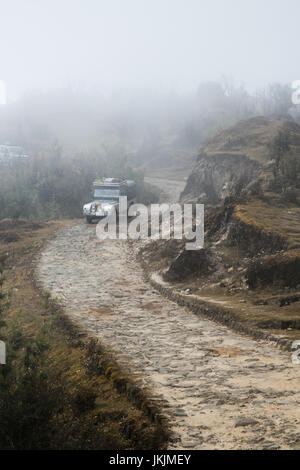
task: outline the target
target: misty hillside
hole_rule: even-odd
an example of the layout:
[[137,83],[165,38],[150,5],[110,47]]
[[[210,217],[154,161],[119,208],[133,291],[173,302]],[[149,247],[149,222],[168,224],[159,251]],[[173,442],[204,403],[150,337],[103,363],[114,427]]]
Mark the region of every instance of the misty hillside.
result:
[[278,186],[276,191],[283,192],[289,187],[298,184],[297,177],[299,171],[300,139],[300,126],[294,121],[283,119],[277,119],[260,116],[241,121],[211,138],[201,147],[195,168],[189,178],[182,196],[182,201],[193,200],[214,204],[243,191],[254,191],[259,192],[259,188],[269,189],[273,185]]
[[[111,159],[126,159],[129,164],[143,170],[173,166],[190,168],[198,152],[199,147],[212,136],[220,132],[220,140],[229,138],[226,129],[240,121],[257,115],[290,117],[291,113],[296,115],[297,108],[292,106],[291,98],[292,90],[290,85],[274,83],[263,89],[250,93],[243,85],[218,81],[201,82],[193,91],[187,93],[155,91],[146,89],[115,93],[105,95],[96,87],[90,90],[67,87],[42,93],[32,92],[0,108],[0,144],[8,143],[22,146],[29,155],[48,151],[55,144],[60,146],[64,155],[80,155],[84,158],[94,155],[106,160]],[[240,131],[240,139],[247,132],[246,128]],[[265,130],[261,125],[261,131],[263,135]],[[239,149],[235,145],[234,152]]]
[[279,119],[263,116],[260,116],[240,121],[235,125],[219,133],[208,140],[201,149],[201,153],[208,155],[215,155],[224,153],[237,154],[246,154],[250,159],[262,162],[269,160],[270,154],[268,146],[270,142],[281,129],[293,134],[294,141],[294,145],[300,146],[300,127],[296,122],[285,119]]
[[[209,139],[201,148],[196,164],[181,195],[182,202],[191,201],[205,203],[208,216],[206,237],[207,259],[213,273],[221,269],[215,267],[221,262],[226,267],[233,264],[234,269],[240,270],[242,274],[234,276],[228,281],[229,291],[233,285],[233,292],[240,289],[243,293],[248,289],[268,288],[274,294],[282,293],[281,289],[294,289],[300,285],[299,269],[300,253],[300,125],[291,120],[259,116],[242,121]],[[187,267],[189,273],[190,261],[182,251],[177,260],[181,262],[177,266],[171,263],[170,272],[177,269],[181,272]],[[211,283],[215,282],[217,277],[213,274]],[[294,311],[297,317],[297,306]]]

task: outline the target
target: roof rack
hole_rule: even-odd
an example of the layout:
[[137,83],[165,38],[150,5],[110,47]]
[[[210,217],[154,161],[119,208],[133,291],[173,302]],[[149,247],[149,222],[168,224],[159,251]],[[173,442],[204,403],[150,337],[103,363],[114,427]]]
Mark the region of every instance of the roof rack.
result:
[[93,183],[94,186],[101,184],[126,184],[126,180],[122,178],[111,178],[113,177],[107,178],[106,177],[104,178],[95,180]]

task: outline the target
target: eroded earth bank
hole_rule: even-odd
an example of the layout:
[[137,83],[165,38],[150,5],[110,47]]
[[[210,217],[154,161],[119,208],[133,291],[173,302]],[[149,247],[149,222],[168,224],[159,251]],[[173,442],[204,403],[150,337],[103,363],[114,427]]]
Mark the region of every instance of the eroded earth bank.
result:
[[[184,449],[300,449],[300,366],[292,365],[290,353],[280,351],[268,343],[260,342],[244,337],[193,313],[160,295],[144,279],[142,269],[133,255],[130,245],[122,241],[101,241],[96,238],[95,226],[89,227],[81,220],[71,226],[63,229],[48,244],[42,255],[38,268],[38,275],[44,289],[49,290],[63,305],[67,314],[103,343],[115,351],[120,362],[142,377],[157,399],[161,399],[165,414],[169,415],[172,423],[173,438],[169,448]],[[172,181],[168,186],[173,198],[182,190],[182,184]]]

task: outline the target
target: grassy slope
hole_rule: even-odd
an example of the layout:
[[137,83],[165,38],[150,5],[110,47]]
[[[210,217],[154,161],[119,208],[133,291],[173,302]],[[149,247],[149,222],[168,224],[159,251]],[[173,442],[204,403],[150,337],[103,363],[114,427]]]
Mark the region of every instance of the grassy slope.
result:
[[267,232],[275,233],[287,239],[288,243],[289,249],[295,249],[300,250],[300,207],[295,205],[289,204],[284,205],[276,203],[276,199],[274,198],[266,202],[259,199],[254,199],[245,204],[238,205],[235,210],[235,215],[244,222],[263,229]]
[[268,148],[268,144],[276,135],[280,129],[288,129],[294,137],[294,147],[300,151],[300,126],[293,122],[279,119],[274,119],[263,117],[255,117],[250,119],[242,121],[209,139],[206,144],[202,147],[202,151],[208,155],[214,155],[227,153],[232,154],[248,155],[252,159],[264,163],[270,159]]

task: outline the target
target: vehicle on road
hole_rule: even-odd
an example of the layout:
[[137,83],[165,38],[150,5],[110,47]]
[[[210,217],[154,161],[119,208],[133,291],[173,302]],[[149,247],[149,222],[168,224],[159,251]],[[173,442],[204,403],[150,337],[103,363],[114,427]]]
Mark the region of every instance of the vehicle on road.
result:
[[91,223],[95,220],[100,220],[101,218],[109,216],[114,210],[118,213],[119,207],[119,200],[120,196],[127,196],[127,203],[129,207],[136,202],[136,183],[131,180],[127,180],[120,178],[104,178],[99,180],[94,181],[92,192],[93,202],[88,203],[83,206],[83,214],[86,218],[87,223]]

